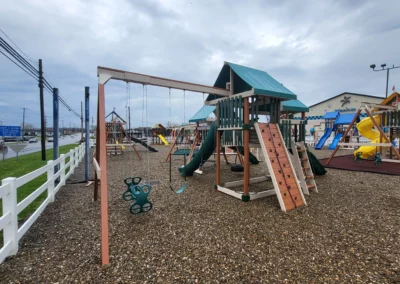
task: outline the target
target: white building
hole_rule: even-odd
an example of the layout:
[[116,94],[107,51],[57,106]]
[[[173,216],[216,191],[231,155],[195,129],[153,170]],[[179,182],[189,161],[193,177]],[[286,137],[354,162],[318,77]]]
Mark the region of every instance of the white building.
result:
[[[313,105],[309,106],[309,111],[310,112],[306,113],[307,125],[306,129],[308,134],[310,134],[309,130],[313,127],[317,132],[323,132],[325,128],[325,121],[323,118],[326,112],[331,112],[338,111],[342,113],[355,113],[362,104],[364,102],[374,103],[379,104],[386,98],[361,94],[346,92],[340,94],[325,100]],[[298,113],[294,115],[295,118],[300,119],[302,113]],[[362,112],[361,116],[366,116],[366,113]]]

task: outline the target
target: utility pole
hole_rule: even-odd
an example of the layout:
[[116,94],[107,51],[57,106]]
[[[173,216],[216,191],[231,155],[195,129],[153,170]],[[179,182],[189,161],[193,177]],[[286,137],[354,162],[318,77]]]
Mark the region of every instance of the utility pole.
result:
[[44,106],[44,95],[43,72],[42,59],[39,59],[39,81],[40,101],[40,105],[41,125],[41,142],[42,160],[45,161],[46,159],[46,153],[45,144],[46,140],[45,133],[45,125]]
[[[59,156],[59,105],[59,91],[57,88],[53,88],[53,160],[57,160]],[[55,172],[58,172],[58,166],[55,166]]]
[[83,140],[83,111],[82,100],[81,103],[81,143]]
[[22,130],[22,140],[24,138],[24,134],[25,130],[24,126],[25,124],[25,112],[26,108],[23,108],[23,115]]
[[64,137],[65,133],[64,126],[64,122],[62,119],[62,134]]
[[90,137],[89,128],[89,95],[90,97],[89,87],[86,86],[85,89],[85,180],[88,181],[89,179],[89,141]]
[[92,131],[94,135],[94,119],[92,115]]

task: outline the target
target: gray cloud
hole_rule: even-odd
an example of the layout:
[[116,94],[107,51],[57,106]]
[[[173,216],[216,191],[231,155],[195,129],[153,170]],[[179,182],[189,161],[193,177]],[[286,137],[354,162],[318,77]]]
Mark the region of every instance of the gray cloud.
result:
[[[0,11],[0,27],[33,59],[43,58],[45,67],[45,74],[75,110],[79,110],[85,85],[91,86],[91,112],[95,116],[97,89],[96,66],[102,66],[210,85],[214,82],[225,60],[266,71],[291,90],[306,104],[312,104],[345,91],[384,96],[386,72],[371,72],[369,64],[398,64],[397,47],[399,43],[400,25],[397,14],[400,7],[400,1],[203,1],[196,0],[186,1],[127,1],[123,0],[105,1],[9,1]],[[32,122],[38,125],[39,121],[37,114],[39,110],[37,83],[0,55],[0,113],[16,113],[10,121],[20,121],[22,116],[21,107],[32,108]],[[148,86],[148,101],[149,125],[158,122],[166,123],[169,119],[169,98],[168,89]],[[106,85],[106,113],[110,112],[114,106],[124,118],[126,101],[126,84],[121,82],[111,82]],[[131,84],[131,104],[133,125],[138,126],[142,124],[142,86]],[[172,121],[182,122],[184,116],[182,91],[172,90]],[[202,94],[186,93],[186,119],[194,114],[202,105]],[[400,90],[400,69],[391,71],[389,89],[396,84]],[[62,113],[65,122],[80,123],[63,108]],[[52,114],[51,96],[46,94],[46,113],[50,118]]]

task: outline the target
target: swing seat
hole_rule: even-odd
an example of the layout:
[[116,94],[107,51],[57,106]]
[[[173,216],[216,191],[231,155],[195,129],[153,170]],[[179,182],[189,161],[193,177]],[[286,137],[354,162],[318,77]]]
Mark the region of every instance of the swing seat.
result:
[[175,192],[178,194],[179,194],[185,191],[185,190],[187,186],[187,184],[183,184],[181,188],[177,191]]
[[134,199],[135,199],[135,195],[132,192],[140,190],[140,188],[137,188],[138,184],[141,182],[142,178],[140,177],[131,177],[125,179],[124,182],[127,186],[127,190],[123,193],[122,198],[126,201],[130,201]]
[[152,208],[152,203],[147,199],[152,187],[151,185],[146,184],[141,186],[137,185],[135,186],[133,191],[131,192],[134,200],[136,201],[131,205],[130,209],[130,213],[132,214],[136,214],[149,212]]

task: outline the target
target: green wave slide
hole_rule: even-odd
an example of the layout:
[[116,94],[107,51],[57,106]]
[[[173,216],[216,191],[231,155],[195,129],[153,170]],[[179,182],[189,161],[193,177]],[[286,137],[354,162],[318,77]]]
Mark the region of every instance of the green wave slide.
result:
[[[214,152],[216,145],[216,141],[215,137],[216,133],[216,123],[214,122],[211,126],[206,137],[204,142],[199,150],[189,163],[185,166],[178,169],[183,177],[189,176],[193,176],[194,171],[198,169],[202,163],[208,160],[208,159]],[[255,156],[250,153],[250,162],[254,164],[258,164],[259,162]],[[239,147],[239,150],[243,155],[244,147]]]

